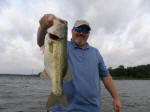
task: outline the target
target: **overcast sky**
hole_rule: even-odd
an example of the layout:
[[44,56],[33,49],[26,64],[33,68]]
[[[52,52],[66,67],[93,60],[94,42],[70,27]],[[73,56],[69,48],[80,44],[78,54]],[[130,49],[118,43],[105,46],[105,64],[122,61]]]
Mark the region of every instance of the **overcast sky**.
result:
[[26,74],[37,73],[43,70],[43,55],[36,43],[36,39],[37,31],[39,24],[39,19],[46,13],[52,13],[61,18],[67,20],[69,25],[68,36],[68,40],[72,39],[71,38],[71,29],[76,19],[83,19],[87,20],[90,24],[92,29],[88,42],[93,46],[99,49],[100,52],[104,59],[106,66],[115,68],[120,65],[129,66],[135,66],[145,64],[150,64],[150,7],[150,0],[0,0],[0,62],[0,73],[15,73]]

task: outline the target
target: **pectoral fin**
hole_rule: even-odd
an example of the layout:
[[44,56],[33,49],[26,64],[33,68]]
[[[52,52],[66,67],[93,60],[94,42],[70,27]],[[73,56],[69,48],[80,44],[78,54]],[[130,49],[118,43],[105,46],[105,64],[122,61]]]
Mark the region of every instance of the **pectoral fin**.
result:
[[50,75],[48,75],[45,69],[44,69],[42,73],[40,73],[40,77],[43,78],[50,78]]

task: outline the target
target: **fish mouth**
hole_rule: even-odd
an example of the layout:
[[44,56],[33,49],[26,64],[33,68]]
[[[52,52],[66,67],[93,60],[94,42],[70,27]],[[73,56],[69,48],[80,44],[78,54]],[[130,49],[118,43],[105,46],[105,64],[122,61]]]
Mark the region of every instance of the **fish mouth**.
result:
[[49,33],[49,37],[54,40],[58,40],[59,38],[59,37],[53,34]]

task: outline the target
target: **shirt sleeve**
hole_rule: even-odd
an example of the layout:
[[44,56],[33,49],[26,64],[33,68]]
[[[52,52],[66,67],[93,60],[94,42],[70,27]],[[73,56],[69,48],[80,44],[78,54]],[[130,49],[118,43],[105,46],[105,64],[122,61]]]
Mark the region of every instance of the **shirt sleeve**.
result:
[[98,64],[99,74],[100,77],[110,76],[110,74],[108,70],[105,65],[104,60],[103,62],[103,58],[97,49]]

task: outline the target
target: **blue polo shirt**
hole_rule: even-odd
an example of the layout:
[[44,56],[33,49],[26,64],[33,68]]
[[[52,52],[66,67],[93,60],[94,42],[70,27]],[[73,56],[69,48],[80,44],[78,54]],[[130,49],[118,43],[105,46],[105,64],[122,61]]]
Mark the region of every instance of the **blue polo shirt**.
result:
[[100,78],[103,77],[108,76],[110,75],[105,65],[102,57],[97,49],[91,46],[87,43],[87,44],[86,48],[82,49],[83,48],[78,48],[74,42],[73,41],[69,41],[67,45],[68,47],[68,63],[72,72],[72,79],[69,81],[63,84],[63,88],[64,92],[67,97],[68,102],[69,106],[67,110],[66,110],[62,108],[58,105],[51,111],[54,112],[100,112],[101,108],[101,97],[100,92],[101,94],[100,85]]

